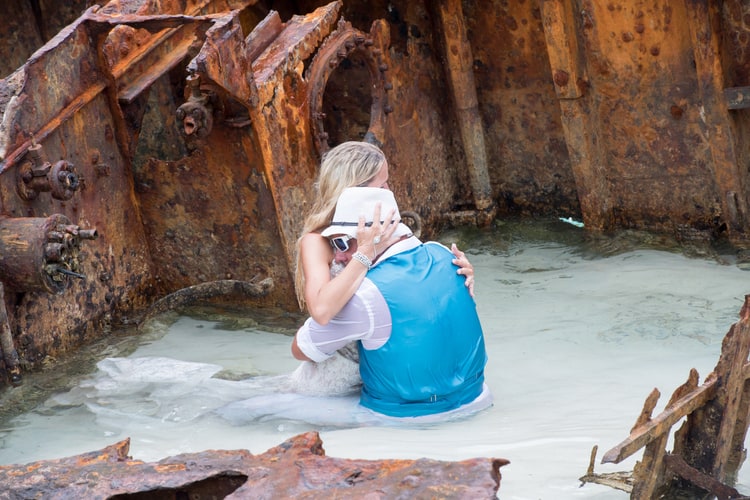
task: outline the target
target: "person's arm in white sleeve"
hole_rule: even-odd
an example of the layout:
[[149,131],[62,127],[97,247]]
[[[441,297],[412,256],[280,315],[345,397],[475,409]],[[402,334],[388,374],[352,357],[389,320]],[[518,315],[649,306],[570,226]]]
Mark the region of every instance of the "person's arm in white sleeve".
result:
[[353,297],[335,317],[327,325],[321,325],[309,317],[296,334],[291,346],[292,354],[296,359],[320,362],[330,357],[339,349],[351,342],[357,340],[363,340],[367,349],[374,349],[385,343],[390,335],[391,327],[390,311],[382,295],[370,280],[365,279],[360,287]]

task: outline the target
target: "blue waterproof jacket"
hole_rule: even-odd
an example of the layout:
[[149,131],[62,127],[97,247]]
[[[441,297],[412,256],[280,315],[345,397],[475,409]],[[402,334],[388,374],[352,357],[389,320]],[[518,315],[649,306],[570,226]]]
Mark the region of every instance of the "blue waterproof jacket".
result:
[[452,262],[453,255],[446,247],[433,243],[427,243],[388,258],[369,271],[367,277],[374,282],[383,295],[390,309],[393,324],[390,339],[381,347],[375,350],[366,350],[360,345],[360,368],[363,384],[360,402],[364,406],[377,412],[396,417],[411,417],[438,413],[454,409],[477,398],[482,391],[484,379],[484,369],[487,359],[483,335],[475,304],[464,284],[464,277],[456,274],[457,268]]

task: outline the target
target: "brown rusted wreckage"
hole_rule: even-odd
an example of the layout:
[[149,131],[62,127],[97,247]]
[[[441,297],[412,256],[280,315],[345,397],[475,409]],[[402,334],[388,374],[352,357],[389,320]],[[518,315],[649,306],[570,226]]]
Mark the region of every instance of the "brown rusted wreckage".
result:
[[[465,2],[457,0],[388,1],[116,0],[99,5],[89,1],[7,0],[0,5],[0,339],[0,385],[23,384],[23,374],[102,337],[119,325],[137,323],[170,297],[214,299],[247,307],[298,310],[293,288],[294,246],[310,201],[320,154],[344,140],[369,140],[381,145],[390,160],[392,186],[400,203],[427,237],[450,225],[485,226],[502,216],[574,216],[592,236],[630,228],[670,235],[680,242],[729,242],[744,259],[749,244],[750,78],[750,8],[745,2],[552,0]],[[746,308],[730,331],[717,369],[702,386],[693,372],[660,417],[650,417],[659,393],[650,396],[628,440],[606,454],[604,460],[617,462],[645,447],[643,461],[621,486],[638,498],[653,498],[666,487],[693,488],[725,498],[735,497],[730,482],[743,461],[748,418],[748,314]],[[209,490],[220,475],[225,493],[265,481],[248,461],[274,462],[289,451],[329,462],[315,436],[301,436],[260,458],[218,453],[144,465],[127,461],[127,442],[73,463],[82,468],[113,461],[139,473],[153,486],[174,471],[172,491],[191,483],[194,494]],[[499,487],[501,459],[480,460],[441,468],[429,481],[445,490],[423,490],[431,496],[460,496],[475,487],[476,497],[493,496]],[[381,477],[366,463],[346,464],[333,483],[350,486]],[[426,471],[424,463],[380,462],[393,482],[415,483],[410,468]],[[687,415],[672,453],[664,450],[670,427]],[[53,477],[73,462],[35,465]],[[193,474],[188,463],[217,463],[210,474]],[[610,481],[593,473],[593,454],[587,481]],[[138,491],[124,478],[119,494]],[[27,477],[5,467],[4,477]]]

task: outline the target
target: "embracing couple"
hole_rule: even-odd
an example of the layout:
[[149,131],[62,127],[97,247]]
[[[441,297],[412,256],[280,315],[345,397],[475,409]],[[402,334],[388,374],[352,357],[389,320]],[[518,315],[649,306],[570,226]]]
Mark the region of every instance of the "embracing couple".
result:
[[484,381],[484,370],[487,360],[483,333],[473,298],[473,269],[463,253],[454,246],[450,249],[436,242],[423,243],[402,223],[393,193],[388,188],[388,164],[382,151],[371,143],[346,142],[329,151],[324,157],[316,187],[319,195],[298,245],[297,288],[301,305],[306,306],[311,316],[297,332],[292,344],[292,353],[297,359],[320,363],[355,343],[362,383],[360,405],[375,412],[392,417],[419,417],[476,411],[491,405],[492,397]]

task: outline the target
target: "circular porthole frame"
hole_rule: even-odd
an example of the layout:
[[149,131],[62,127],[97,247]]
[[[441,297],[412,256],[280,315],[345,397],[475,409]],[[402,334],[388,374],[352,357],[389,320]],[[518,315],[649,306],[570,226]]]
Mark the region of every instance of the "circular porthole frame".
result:
[[372,81],[371,90],[372,101],[370,112],[370,121],[365,139],[381,147],[385,128],[385,118],[393,110],[388,101],[388,91],[393,88],[387,77],[388,64],[384,60],[389,41],[388,24],[382,20],[375,21],[369,34],[353,28],[351,24],[342,19],[338,23],[336,30],[327,37],[318,49],[311,64],[306,71],[305,78],[309,83],[310,120],[314,145],[320,156],[330,149],[328,142],[329,135],[325,129],[325,114],[323,110],[323,101],[326,87],[330,77],[343,61],[356,52],[361,55]]

